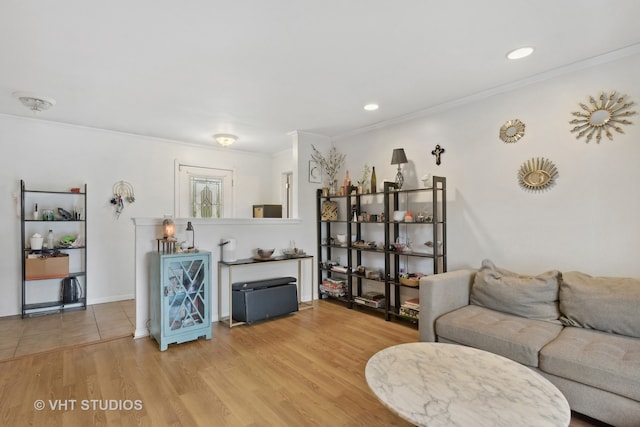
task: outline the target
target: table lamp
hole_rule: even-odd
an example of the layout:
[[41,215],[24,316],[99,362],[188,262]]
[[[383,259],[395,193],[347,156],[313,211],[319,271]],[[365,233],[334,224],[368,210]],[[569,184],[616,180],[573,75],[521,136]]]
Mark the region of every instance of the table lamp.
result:
[[397,173],[395,182],[399,191],[402,187],[404,182],[404,178],[401,171],[401,165],[408,163],[406,155],[403,148],[393,150],[391,164],[394,165],[398,165]]
[[166,240],[174,240],[175,230],[175,225],[173,221],[170,217],[165,217],[162,224],[163,234],[163,238]]

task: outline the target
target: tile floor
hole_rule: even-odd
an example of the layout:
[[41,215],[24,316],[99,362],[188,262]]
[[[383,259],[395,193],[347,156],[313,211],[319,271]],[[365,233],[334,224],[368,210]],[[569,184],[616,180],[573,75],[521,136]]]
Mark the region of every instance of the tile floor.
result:
[[132,335],[134,330],[135,318],[135,300],[122,301],[88,306],[86,310],[50,314],[22,319],[19,315],[0,318],[0,361],[51,350]]

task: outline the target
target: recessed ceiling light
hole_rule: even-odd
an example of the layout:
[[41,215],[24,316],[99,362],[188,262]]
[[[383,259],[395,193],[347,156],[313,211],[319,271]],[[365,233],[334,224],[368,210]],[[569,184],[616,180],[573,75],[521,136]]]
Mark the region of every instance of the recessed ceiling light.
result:
[[364,109],[367,111],[374,111],[378,109],[379,107],[379,105],[374,103],[371,103],[366,105],[365,104]]
[[507,53],[507,58],[512,60],[524,58],[532,54],[535,48],[531,47],[521,47],[523,48],[518,48]]

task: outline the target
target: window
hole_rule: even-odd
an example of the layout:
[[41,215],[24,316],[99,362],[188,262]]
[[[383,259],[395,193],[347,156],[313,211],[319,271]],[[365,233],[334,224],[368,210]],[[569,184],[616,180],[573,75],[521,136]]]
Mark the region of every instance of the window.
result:
[[176,163],[176,190],[175,194],[176,216],[184,218],[229,218],[233,216],[233,171],[231,170]]
[[223,214],[224,203],[223,180],[219,178],[210,178],[206,177],[190,176],[190,195],[191,217],[198,218],[221,218]]

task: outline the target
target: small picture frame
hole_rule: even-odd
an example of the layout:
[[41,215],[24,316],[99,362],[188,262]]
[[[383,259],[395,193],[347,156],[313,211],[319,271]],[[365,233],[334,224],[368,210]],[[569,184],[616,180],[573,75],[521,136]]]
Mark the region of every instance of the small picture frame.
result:
[[317,162],[313,160],[309,160],[309,175],[308,177],[309,183],[321,183],[322,181],[322,170],[320,166]]

